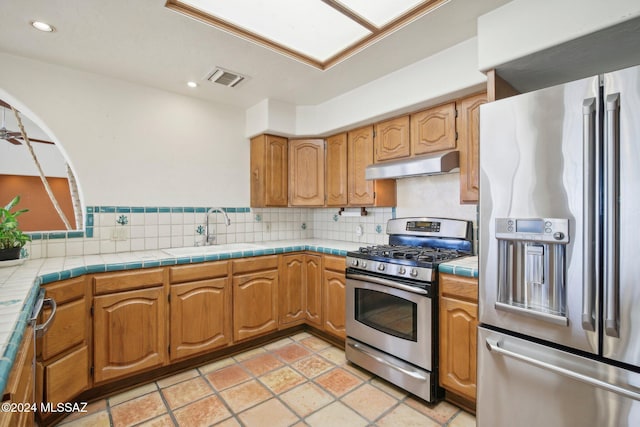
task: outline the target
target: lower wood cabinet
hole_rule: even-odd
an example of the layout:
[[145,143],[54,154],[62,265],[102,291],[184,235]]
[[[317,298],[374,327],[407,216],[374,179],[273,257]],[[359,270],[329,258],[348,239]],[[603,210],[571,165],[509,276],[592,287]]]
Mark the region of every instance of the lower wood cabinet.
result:
[[[94,382],[98,383],[123,377],[146,370],[163,366],[168,361],[166,331],[166,306],[167,298],[164,290],[162,269],[138,273],[148,288],[137,290],[118,291],[120,285],[123,289],[129,289],[135,285],[136,272],[118,273],[94,278],[94,294],[99,294],[93,298],[94,321],[93,345],[94,351]],[[102,295],[105,289],[109,289],[109,293]],[[105,284],[103,289],[101,281]]]
[[[232,260],[96,274],[53,283],[44,286],[47,296],[55,299],[58,307],[56,316],[45,336],[37,340],[36,365],[36,402],[59,403],[72,402],[85,392],[134,375],[198,356],[288,327],[305,323],[341,339],[345,339],[345,257],[300,252],[289,254],[242,258]],[[56,414],[39,413],[45,425],[55,421]],[[8,422],[0,413],[0,427],[18,425],[12,417]],[[3,395],[4,400],[20,396],[21,391]],[[44,310],[41,322],[50,315],[49,310]],[[31,363],[23,366],[31,371]]]
[[321,317],[322,309],[321,305],[322,265],[322,256],[299,253],[300,254],[285,255],[281,257],[278,295],[279,301],[279,326],[286,327],[309,322],[320,327],[322,323]]
[[[53,404],[71,402],[75,396],[91,387],[91,350],[90,345],[91,327],[90,302],[87,277],[84,276],[44,285],[45,297],[54,299],[57,305],[56,314],[45,335],[37,339],[36,386],[36,403],[43,402]],[[39,323],[43,323],[51,314],[51,309],[44,309]],[[39,417],[44,418],[51,414],[40,412]]]
[[[33,402],[33,358],[34,354],[33,341],[33,329],[30,325],[25,331],[20,347],[17,353],[13,367],[9,374],[5,389],[2,395],[2,399],[3,410],[5,404],[27,404]],[[30,411],[12,411],[4,410],[0,412],[0,427],[14,427],[33,426],[35,422],[34,412]]]
[[471,405],[475,406],[476,394],[476,372],[478,309],[477,301],[478,289],[478,278],[470,278],[440,273],[440,316],[440,385],[447,390],[469,401]]
[[232,318],[231,287],[228,276],[230,265],[227,261],[220,262],[170,267],[170,312],[169,316],[170,334],[170,360],[175,360],[207,352],[227,345],[232,342],[231,322]]
[[233,260],[233,335],[234,341],[240,341],[268,333],[277,330],[278,326],[278,256],[273,256],[259,257]]
[[346,302],[345,304],[346,292],[345,261],[344,257],[331,256],[326,255],[324,261],[323,296],[323,329],[327,332],[339,338],[346,339],[345,324]]

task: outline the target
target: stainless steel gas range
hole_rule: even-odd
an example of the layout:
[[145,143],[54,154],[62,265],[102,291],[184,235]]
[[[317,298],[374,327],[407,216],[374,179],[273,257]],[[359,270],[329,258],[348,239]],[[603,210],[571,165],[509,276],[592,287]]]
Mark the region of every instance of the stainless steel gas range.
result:
[[346,328],[346,356],[349,361],[366,369],[429,402],[437,400],[442,394],[438,384],[438,338],[437,271],[439,263],[472,254],[472,225],[469,221],[439,218],[413,217],[393,219],[387,223],[388,245],[362,247],[357,251],[347,253]]

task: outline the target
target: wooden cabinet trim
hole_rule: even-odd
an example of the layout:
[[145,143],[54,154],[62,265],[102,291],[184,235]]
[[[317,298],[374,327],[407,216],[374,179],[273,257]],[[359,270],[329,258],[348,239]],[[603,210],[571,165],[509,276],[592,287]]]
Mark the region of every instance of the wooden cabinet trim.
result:
[[449,102],[444,104],[411,114],[411,151],[413,155],[418,155],[452,149],[456,149],[456,115],[455,102]]
[[460,276],[444,273],[440,273],[440,295],[445,296],[462,299],[467,301],[476,302],[478,301],[478,279]]
[[173,284],[201,280],[211,279],[221,277],[227,277],[229,274],[229,261],[218,261],[199,264],[192,264],[169,267],[169,283]]
[[278,255],[270,255],[268,256],[264,256],[238,259],[234,260],[232,269],[234,275],[264,270],[277,269],[278,265]]
[[150,269],[136,270],[114,273],[106,273],[93,277],[94,291],[94,295],[103,295],[115,292],[143,289],[163,285],[164,279],[164,268],[154,268]]
[[409,157],[411,153],[410,130],[410,118],[408,115],[399,117],[381,122],[375,124],[374,149],[374,162],[380,162],[404,158]]
[[50,284],[44,285],[44,288],[46,292],[46,297],[54,299],[58,305],[84,297],[86,292],[87,276],[82,276],[75,278],[61,281]]

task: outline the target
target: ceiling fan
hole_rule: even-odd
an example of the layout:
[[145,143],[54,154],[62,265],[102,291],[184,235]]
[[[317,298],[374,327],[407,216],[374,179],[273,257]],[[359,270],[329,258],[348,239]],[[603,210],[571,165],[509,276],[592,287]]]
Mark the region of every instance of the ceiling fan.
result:
[[[2,108],[2,125],[0,128],[0,139],[8,142],[15,145],[21,145],[23,140],[21,132],[13,131],[9,131],[6,127],[5,117],[6,109],[11,107],[2,101],[0,101],[0,105]],[[54,144],[54,142],[46,140],[38,139],[29,137],[29,141],[47,144]]]

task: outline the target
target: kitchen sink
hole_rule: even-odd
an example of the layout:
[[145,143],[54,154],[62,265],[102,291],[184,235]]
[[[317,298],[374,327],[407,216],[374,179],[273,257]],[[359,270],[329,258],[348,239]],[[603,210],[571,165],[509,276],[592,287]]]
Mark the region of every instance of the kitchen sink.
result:
[[204,246],[200,246],[176,248],[163,249],[164,252],[172,256],[179,257],[186,256],[201,255],[217,253],[222,253],[244,251],[264,249],[266,248],[265,246],[248,243],[232,243],[228,244],[224,244]]

